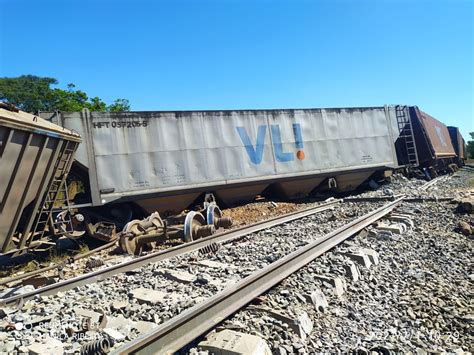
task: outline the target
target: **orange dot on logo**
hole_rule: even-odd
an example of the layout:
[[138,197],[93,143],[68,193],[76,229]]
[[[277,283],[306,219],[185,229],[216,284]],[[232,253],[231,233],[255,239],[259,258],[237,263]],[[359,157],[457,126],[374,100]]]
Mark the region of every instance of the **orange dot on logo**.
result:
[[299,160],[303,160],[305,159],[305,155],[304,151],[298,150],[300,151],[297,151],[296,155]]

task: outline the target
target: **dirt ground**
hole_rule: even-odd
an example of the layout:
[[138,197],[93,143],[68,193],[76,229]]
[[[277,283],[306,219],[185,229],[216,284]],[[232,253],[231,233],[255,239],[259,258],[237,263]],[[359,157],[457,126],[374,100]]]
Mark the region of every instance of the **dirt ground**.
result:
[[308,207],[310,204],[293,202],[276,202],[263,200],[250,203],[246,205],[223,209],[224,216],[228,216],[233,218],[233,227],[238,227],[254,223],[284,214],[288,213]]

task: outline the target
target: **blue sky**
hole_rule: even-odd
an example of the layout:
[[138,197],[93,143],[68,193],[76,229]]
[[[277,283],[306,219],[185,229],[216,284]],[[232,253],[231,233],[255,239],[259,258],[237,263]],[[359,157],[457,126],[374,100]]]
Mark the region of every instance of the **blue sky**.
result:
[[129,98],[133,110],[163,110],[371,106],[396,103],[413,104],[449,125],[460,126],[465,137],[469,131],[474,131],[473,84],[473,23],[474,1],[262,1],[203,1],[152,1],[0,0],[0,76],[14,76],[30,74],[57,78],[63,88],[71,81],[91,96],[99,96],[109,103],[116,98]]

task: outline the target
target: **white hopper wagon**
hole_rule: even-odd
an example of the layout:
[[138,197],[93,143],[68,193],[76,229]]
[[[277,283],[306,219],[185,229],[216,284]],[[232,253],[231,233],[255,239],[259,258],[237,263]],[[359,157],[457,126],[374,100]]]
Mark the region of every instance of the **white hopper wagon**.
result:
[[329,185],[338,191],[347,191],[355,189],[375,172],[396,167],[398,163],[394,143],[399,135],[395,106],[325,109],[196,111],[99,113],[87,111],[44,115],[60,125],[78,131],[84,140],[78,151],[76,159],[88,181],[87,191],[75,202],[85,206],[99,206],[119,203],[121,207],[115,213],[123,215],[123,204],[132,201],[148,212],[179,211],[189,206],[203,193],[212,192],[220,202],[230,203],[240,200],[248,200],[270,188],[283,194],[286,198],[303,197],[323,185]]

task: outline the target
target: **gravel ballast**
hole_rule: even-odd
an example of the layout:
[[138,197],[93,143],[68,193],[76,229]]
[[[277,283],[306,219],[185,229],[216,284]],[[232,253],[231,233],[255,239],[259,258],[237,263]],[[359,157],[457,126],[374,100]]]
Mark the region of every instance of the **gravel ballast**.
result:
[[[405,203],[394,212],[402,215],[403,223],[395,216],[370,227],[364,232],[323,255],[220,325],[216,330],[229,329],[258,336],[266,341],[271,351],[278,354],[347,351],[448,352],[470,351],[473,343],[472,322],[474,318],[472,304],[472,236],[459,234],[459,221],[474,226],[472,215],[458,213],[456,203],[431,201],[422,203]],[[215,254],[202,255],[194,252],[156,263],[63,293],[26,302],[20,310],[4,307],[0,327],[0,351],[18,353],[31,351],[77,353],[84,344],[99,339],[110,339],[115,349],[256,271],[272,263],[302,246],[381,206],[384,202],[360,202],[347,202],[327,211],[250,235],[223,245]],[[410,196],[454,196],[458,199],[471,193],[467,186],[469,176],[464,173],[442,180],[425,192],[418,191],[418,181],[400,179],[400,187],[390,184],[395,193],[411,192]],[[362,253],[371,263],[371,267],[364,267],[352,257]],[[381,185],[366,196],[385,196],[387,186]],[[395,227],[401,229],[402,233],[388,232]],[[105,314],[107,321],[100,324]]]
[[[263,303],[249,306],[235,315],[218,329],[226,328],[259,336],[266,341],[274,353],[327,353],[357,351],[364,353],[369,351],[407,353],[454,353],[471,352],[474,343],[472,325],[474,318],[473,300],[472,238],[458,233],[459,221],[474,225],[472,215],[457,213],[457,204],[444,202],[426,202],[422,203],[405,203],[394,212],[409,215],[413,225],[404,234],[389,234],[373,225],[368,233],[363,233],[335,248],[288,278],[283,283],[266,294]],[[346,291],[337,297],[316,275],[327,275],[334,277],[343,275],[340,266],[346,258],[342,255],[349,250],[368,249],[378,252],[379,265],[373,265],[368,269],[359,266],[360,276],[358,282],[346,278]],[[313,323],[312,329],[306,336],[302,336],[263,308],[282,313],[296,321],[299,314],[306,312]],[[323,309],[316,308],[309,295],[322,289],[329,304]],[[458,180],[445,180],[440,187],[466,191]]]

